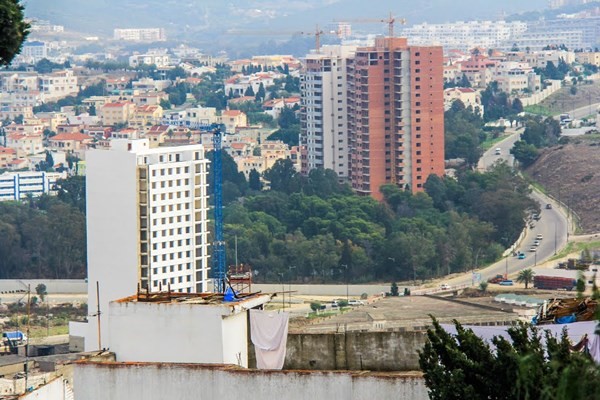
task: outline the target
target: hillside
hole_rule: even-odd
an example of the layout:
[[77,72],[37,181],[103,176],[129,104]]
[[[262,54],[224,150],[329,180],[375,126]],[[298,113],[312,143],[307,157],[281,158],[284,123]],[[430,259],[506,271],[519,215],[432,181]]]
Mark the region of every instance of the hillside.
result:
[[[56,24],[64,24],[67,29],[110,36],[115,27],[164,27],[171,37],[182,37],[200,40],[202,35],[221,33],[233,28],[255,29],[304,30],[311,29],[317,24],[323,26],[335,20],[362,18],[384,18],[390,13],[407,19],[409,24],[424,22],[445,22],[478,18],[496,19],[501,12],[512,13],[539,10],[546,6],[546,0],[533,0],[526,2],[515,0],[496,1],[490,0],[465,0],[458,2],[446,0],[429,0],[421,2],[416,6],[412,0],[399,0],[394,3],[379,1],[365,3],[361,0],[288,0],[278,1],[230,0],[226,2],[202,0],[191,1],[163,0],[100,0],[92,1],[66,0],[26,0],[26,16],[50,20]],[[360,28],[384,31],[383,25],[369,24]]]
[[591,233],[600,232],[600,214],[598,207],[600,196],[600,135],[587,135],[571,139],[569,144],[558,146],[545,150],[541,156],[526,172],[534,180],[542,185],[546,191],[570,206],[573,211],[579,216],[582,233]]

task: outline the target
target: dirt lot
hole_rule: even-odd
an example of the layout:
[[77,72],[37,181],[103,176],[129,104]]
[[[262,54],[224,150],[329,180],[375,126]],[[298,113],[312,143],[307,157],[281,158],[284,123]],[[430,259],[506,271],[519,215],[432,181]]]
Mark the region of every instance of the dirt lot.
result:
[[569,144],[564,145],[545,150],[536,163],[525,171],[535,181],[542,185],[548,193],[569,206],[579,218],[581,233],[591,233],[600,232],[600,214],[598,207],[600,196],[600,135],[586,135],[585,136],[570,138]]
[[547,115],[557,115],[564,112],[568,112],[574,109],[587,106],[588,105],[597,102],[600,97],[600,81],[595,81],[591,84],[582,83],[577,85],[577,92],[574,96],[570,92],[571,85],[564,86],[560,90],[537,105],[526,108],[532,112],[541,113]]

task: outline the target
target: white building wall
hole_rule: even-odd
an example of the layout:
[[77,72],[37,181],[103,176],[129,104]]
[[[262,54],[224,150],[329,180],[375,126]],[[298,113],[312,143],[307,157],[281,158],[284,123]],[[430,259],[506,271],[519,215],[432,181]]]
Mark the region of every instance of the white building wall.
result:
[[[87,245],[88,269],[88,309],[90,314],[95,313],[97,309],[96,292],[96,282],[99,282],[100,294],[101,328],[101,335],[105,337],[101,344],[104,349],[110,347],[108,336],[108,309],[109,301],[129,296],[137,291],[137,285],[139,281],[138,252],[139,247],[138,208],[136,169],[136,154],[125,151],[92,150],[86,153]],[[98,350],[97,321],[95,317],[88,320],[88,333],[85,340],[85,351]]]
[[[191,363],[226,363],[237,364],[235,357],[224,357],[223,349],[226,345],[235,353],[247,353],[247,345],[245,331],[236,333],[234,337],[225,338],[222,334],[222,319],[227,319],[229,308],[225,306],[214,306],[194,304],[125,302],[124,302],[111,302],[109,316],[110,320],[109,335],[111,351],[115,352],[117,361],[128,362],[168,362]],[[242,317],[245,323],[245,312]]]
[[[202,292],[208,290],[208,230],[207,163],[202,145],[196,145],[148,149],[148,140],[130,140],[116,139],[111,142],[113,150],[92,150],[87,153],[87,229],[88,251],[88,306],[91,314],[97,310],[96,293],[96,281],[100,283],[101,326],[104,338],[101,347],[109,347],[107,314],[109,301],[126,297],[136,292],[139,283],[143,289],[147,285],[150,291],[170,290],[181,292]],[[85,346],[87,352],[98,348],[96,318],[90,318],[90,327]],[[138,177],[138,168],[147,172],[145,182]]]
[[251,397],[256,400],[282,399],[291,400],[333,400],[400,399],[423,400],[428,399],[427,389],[421,374],[417,373],[380,374],[364,372],[337,371],[333,372],[309,371],[273,371],[243,370],[220,366],[214,367],[196,365],[160,364],[80,363],[75,365],[74,384],[76,399],[89,400],[161,400],[165,399],[192,400]]
[[19,397],[20,400],[72,400],[72,390],[66,380],[61,377],[59,377],[31,392]]

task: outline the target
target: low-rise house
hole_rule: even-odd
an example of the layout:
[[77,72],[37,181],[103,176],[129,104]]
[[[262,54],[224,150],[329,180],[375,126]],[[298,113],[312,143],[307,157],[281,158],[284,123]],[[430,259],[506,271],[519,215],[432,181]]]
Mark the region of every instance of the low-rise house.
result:
[[474,111],[478,107],[482,116],[483,114],[483,106],[481,103],[481,97],[479,91],[471,88],[458,88],[450,88],[444,90],[444,107],[446,111],[450,109],[454,101],[459,100],[467,107],[471,106]]
[[17,157],[23,157],[30,154],[36,154],[45,151],[45,148],[43,144],[43,135],[40,133],[34,133],[30,134],[24,133],[6,133],[6,147],[8,147],[16,150]]
[[49,138],[50,148],[54,150],[66,151],[81,152],[86,150],[88,145],[93,141],[93,138],[88,135],[80,133],[61,133]]
[[145,133],[144,137],[149,140],[149,147],[153,148],[157,147],[164,143],[167,137],[167,133],[171,127],[167,125],[154,125]]
[[0,168],[9,168],[10,164],[13,160],[17,159],[17,153],[15,149],[6,147],[0,147]]
[[102,106],[99,111],[99,115],[101,119],[103,125],[107,125],[126,124],[133,115],[135,108],[135,104],[131,102],[117,102],[115,103],[108,103]]
[[299,106],[301,102],[301,97],[290,97],[286,98],[274,99],[268,100],[263,103],[263,109],[265,113],[271,115],[274,119],[278,118],[284,108],[292,108],[297,105]]
[[143,105],[139,106],[136,106],[133,114],[129,121],[129,125],[136,128],[141,129],[148,129],[153,125],[159,124],[161,122],[163,115],[163,108],[159,105]]
[[235,132],[237,127],[247,127],[248,123],[247,117],[245,113],[239,110],[223,110],[217,121],[225,126],[227,132]]

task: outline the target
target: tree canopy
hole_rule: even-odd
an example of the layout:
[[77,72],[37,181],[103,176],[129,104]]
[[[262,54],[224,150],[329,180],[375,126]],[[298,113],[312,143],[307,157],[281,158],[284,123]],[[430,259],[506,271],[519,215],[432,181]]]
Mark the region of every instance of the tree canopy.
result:
[[445,331],[434,318],[432,328],[428,329],[427,335],[428,339],[422,351],[419,352],[419,361],[432,400],[487,399],[529,399],[552,400],[569,399],[578,400],[596,398],[600,387],[600,370],[587,354],[571,351],[571,344],[565,332],[560,338],[540,332],[537,328],[522,324],[508,328],[509,340],[499,336],[492,339],[493,348],[470,330],[455,322],[456,337]]
[[7,65],[11,63],[14,58],[21,50],[22,45],[29,33],[30,26],[24,19],[24,9],[19,0],[0,0],[0,25],[1,29],[0,40],[0,65]]

